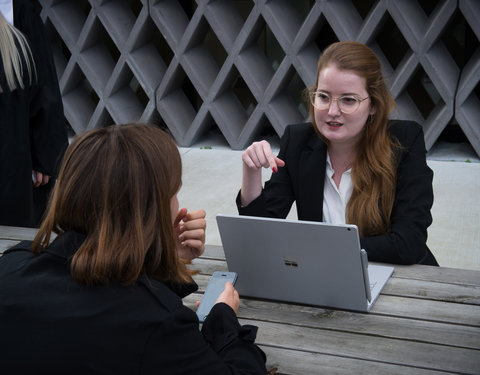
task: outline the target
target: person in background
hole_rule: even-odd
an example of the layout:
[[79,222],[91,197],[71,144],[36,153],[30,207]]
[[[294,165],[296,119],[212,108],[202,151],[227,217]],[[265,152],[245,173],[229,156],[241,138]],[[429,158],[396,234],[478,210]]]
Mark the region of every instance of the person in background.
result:
[[56,73],[51,51],[41,19],[30,2],[22,0],[8,1],[2,0],[0,6],[0,169],[1,182],[0,187],[0,225],[25,226],[37,226],[43,214],[49,194],[54,184],[56,171],[58,164],[68,143],[67,131]]
[[[295,200],[297,209],[298,219],[331,223],[346,223],[358,225],[361,245],[367,252],[369,260],[390,263],[439,265],[427,245],[427,229],[433,220],[430,212],[433,202],[432,171],[427,165],[423,131],[420,125],[411,121],[393,121],[388,119],[395,103],[384,81],[379,60],[370,48],[360,42],[337,42],[328,47],[319,58],[316,85],[307,92],[312,123],[288,125],[282,137],[279,154],[275,157],[267,141],[254,142],[242,154],[243,175],[241,188],[236,200],[239,214],[283,218],[287,216]],[[273,172],[270,180],[262,187],[261,168],[271,168]]]
[[265,355],[254,343],[257,327],[241,326],[236,316],[240,298],[231,283],[227,284],[200,330],[196,313],[183,305],[181,298],[198,289],[185,263],[203,253],[206,227],[204,210],[190,212],[179,208],[177,197],[181,184],[181,159],[174,141],[157,126],[143,124],[127,124],[87,131],[74,139],[66,152],[45,218],[33,243],[26,241],[6,251],[0,259],[0,368],[10,370],[3,373],[94,374],[266,374]]

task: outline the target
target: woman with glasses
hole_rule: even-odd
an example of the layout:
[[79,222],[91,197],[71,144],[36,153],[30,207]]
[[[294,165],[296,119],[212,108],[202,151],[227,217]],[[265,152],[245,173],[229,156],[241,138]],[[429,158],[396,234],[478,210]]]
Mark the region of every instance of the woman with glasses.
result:
[[[432,172],[426,163],[424,137],[421,125],[411,121],[393,121],[387,118],[396,106],[382,75],[380,62],[372,50],[360,42],[337,42],[328,47],[319,58],[316,85],[307,92],[312,123],[288,125],[281,139],[280,153],[275,157],[267,141],[254,142],[242,154],[243,173],[242,186],[236,201],[240,215],[261,216],[283,218],[287,216],[295,200],[299,220],[355,224],[359,227],[361,246],[367,251],[369,260],[389,263],[438,265],[427,245],[427,229],[432,221],[430,210],[433,203]],[[261,168],[271,168],[273,172],[270,180],[262,187]]]

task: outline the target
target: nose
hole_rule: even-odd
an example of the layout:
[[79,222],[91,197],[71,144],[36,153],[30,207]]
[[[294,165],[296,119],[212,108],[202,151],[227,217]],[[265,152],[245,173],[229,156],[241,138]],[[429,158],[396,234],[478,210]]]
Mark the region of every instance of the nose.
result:
[[332,116],[336,116],[342,113],[341,112],[341,111],[338,104],[338,100],[335,98],[333,98],[330,103],[329,109],[328,110],[328,114]]

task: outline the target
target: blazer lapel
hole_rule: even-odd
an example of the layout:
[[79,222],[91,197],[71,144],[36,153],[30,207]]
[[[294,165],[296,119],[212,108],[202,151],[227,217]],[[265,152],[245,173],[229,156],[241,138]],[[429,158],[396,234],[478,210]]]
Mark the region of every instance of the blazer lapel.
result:
[[298,217],[300,220],[319,221],[323,221],[323,198],[324,184],[326,165],[326,145],[319,138],[315,137],[310,140],[306,149],[300,154],[299,187],[299,194],[297,198],[297,203]]

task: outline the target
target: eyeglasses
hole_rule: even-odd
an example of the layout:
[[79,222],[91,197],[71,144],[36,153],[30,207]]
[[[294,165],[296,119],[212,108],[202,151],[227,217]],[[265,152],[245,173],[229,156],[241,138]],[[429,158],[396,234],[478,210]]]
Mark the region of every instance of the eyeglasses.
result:
[[350,114],[359,109],[360,103],[369,98],[368,96],[362,99],[355,95],[345,95],[335,98],[334,96],[333,98],[327,93],[320,91],[313,91],[309,93],[309,95],[311,104],[318,110],[322,110],[329,109],[333,101],[337,101],[340,111],[345,114]]

